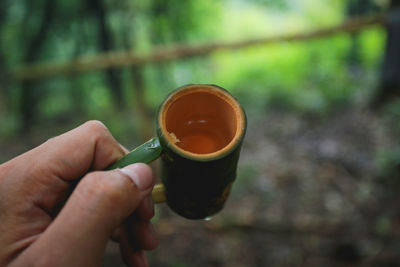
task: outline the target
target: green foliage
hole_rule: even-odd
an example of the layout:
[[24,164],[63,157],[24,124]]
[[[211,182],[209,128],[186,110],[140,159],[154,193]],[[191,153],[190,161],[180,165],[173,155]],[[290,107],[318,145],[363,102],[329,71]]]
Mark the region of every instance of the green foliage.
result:
[[[354,41],[348,34],[338,35],[322,39],[302,42],[282,43],[260,46],[234,51],[223,51],[204,57],[148,65],[143,67],[143,78],[145,90],[145,102],[154,111],[167,93],[177,87],[190,83],[213,83],[227,88],[252,112],[262,114],[266,108],[287,108],[305,112],[322,113],[353,102],[356,96],[366,95],[377,78],[385,40],[382,28],[372,28],[361,33],[358,38],[359,73],[354,74],[349,67],[349,54]],[[334,0],[318,2],[310,0],[295,1],[258,0],[248,1],[211,0],[193,1],[126,1],[105,1],[107,22],[110,28],[115,49],[120,50],[131,49],[141,53],[151,52],[155,47],[180,43],[192,44],[238,40],[263,36],[295,33],[339,24],[345,18],[347,2]],[[39,114],[44,119],[78,115],[81,119],[92,118],[107,120],[123,133],[124,123],[112,119],[116,113],[106,75],[102,72],[93,72],[71,77],[57,77],[38,85],[44,93],[40,95]],[[56,15],[39,55],[39,61],[57,60],[66,61],[78,56],[97,54],[100,50],[96,20],[85,2],[60,0],[56,2]],[[9,70],[22,62],[27,47],[40,25],[46,1],[8,1],[4,4],[8,11],[0,27],[2,37],[0,49]],[[136,101],[131,71],[125,68],[121,77],[125,101],[132,111]],[[19,99],[23,97],[16,86],[7,96],[11,108],[10,113],[18,114]],[[138,128],[129,123],[132,130]]]
[[272,8],[280,10],[285,10],[289,8],[290,6],[289,2],[285,0],[252,0],[256,5],[265,7]]
[[[264,99],[264,103],[279,106],[316,110],[323,108],[328,104],[349,96],[345,88],[346,77],[342,70],[343,62],[338,56],[346,51],[341,44],[346,42],[346,38],[340,38],[335,53],[327,53],[331,50],[328,44],[333,41],[320,41],[309,44],[284,44],[252,49],[238,53],[233,57],[227,53],[216,56],[216,61],[218,72],[217,79],[228,88],[240,95],[242,90],[246,90],[247,97],[246,102],[257,102],[257,99]],[[332,79],[338,83],[331,83]],[[340,83],[344,87],[340,89]]]
[[399,145],[394,147],[379,149],[377,158],[378,164],[380,168],[381,174],[381,182],[391,187],[397,188],[399,181],[398,177],[400,176],[400,149]]
[[188,267],[193,266],[189,264],[181,261],[175,261],[173,262],[172,262],[170,266],[173,267]]
[[[380,147],[377,154],[377,162],[379,167],[381,171],[382,181],[392,186],[397,187],[399,183],[400,171],[400,148],[399,143],[389,143],[384,147]],[[395,140],[399,142],[400,130],[400,101],[398,100],[386,106],[384,112],[387,125],[390,125],[390,129],[395,137],[396,136]]]
[[388,216],[381,216],[376,223],[376,230],[379,234],[384,235],[388,235],[386,234],[390,233],[391,224],[390,220]]
[[360,41],[362,45],[360,53],[362,57],[361,57],[364,68],[378,68],[381,62],[382,56],[382,51],[384,51],[385,46],[385,42],[386,36],[384,31],[380,28],[373,28],[368,30],[361,33],[360,37]]
[[248,165],[240,165],[238,169],[237,177],[234,185],[232,189],[232,194],[239,198],[242,197],[245,192],[246,188],[256,177],[260,175],[258,170],[257,169],[254,165],[246,164]]

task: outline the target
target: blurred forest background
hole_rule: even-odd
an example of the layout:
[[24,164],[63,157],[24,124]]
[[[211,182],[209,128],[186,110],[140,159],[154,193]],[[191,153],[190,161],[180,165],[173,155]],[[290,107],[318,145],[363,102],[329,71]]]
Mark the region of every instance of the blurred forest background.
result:
[[[240,162],[237,181],[225,209],[209,221],[191,221],[178,217],[164,205],[157,206],[155,224],[161,240],[158,249],[148,253],[151,266],[400,266],[400,260],[400,38],[400,0],[188,0],[184,1],[102,0],[0,0],[0,164],[29,149],[90,119],[102,120],[118,140],[128,148],[133,148],[154,134],[154,115],[159,104],[171,90],[188,83],[209,83],[224,87],[237,97],[247,112],[249,124]],[[122,266],[116,245],[109,243],[103,266]]]

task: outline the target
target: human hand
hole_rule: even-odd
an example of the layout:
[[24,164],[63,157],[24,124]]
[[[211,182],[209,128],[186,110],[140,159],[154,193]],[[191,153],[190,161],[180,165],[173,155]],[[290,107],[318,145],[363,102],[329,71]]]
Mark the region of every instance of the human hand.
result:
[[127,153],[112,136],[101,122],[91,121],[69,132],[49,140],[38,147],[0,165],[0,266],[100,266],[107,241],[112,236],[120,242],[120,250],[125,263],[131,266],[147,266],[147,260],[143,250],[155,249],[158,243],[150,221],[154,214],[151,193],[154,183],[152,172],[147,165],[140,163],[128,166],[123,169],[100,171]]

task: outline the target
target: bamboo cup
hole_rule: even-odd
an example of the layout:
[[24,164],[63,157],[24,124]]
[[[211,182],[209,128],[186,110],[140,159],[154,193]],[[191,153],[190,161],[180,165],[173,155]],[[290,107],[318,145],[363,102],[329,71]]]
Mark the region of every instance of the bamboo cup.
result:
[[121,168],[132,163],[139,162],[149,163],[161,156],[162,170],[161,178],[162,184],[156,185],[152,193],[154,203],[166,202],[170,208],[180,215],[190,219],[203,219],[220,211],[224,205],[236,176],[236,172],[241,146],[246,130],[246,117],[242,108],[235,98],[224,89],[214,85],[194,84],[181,87],[171,93],[160,106],[157,117],[157,137],[152,139],[138,147],[122,158],[108,167],[108,169]]

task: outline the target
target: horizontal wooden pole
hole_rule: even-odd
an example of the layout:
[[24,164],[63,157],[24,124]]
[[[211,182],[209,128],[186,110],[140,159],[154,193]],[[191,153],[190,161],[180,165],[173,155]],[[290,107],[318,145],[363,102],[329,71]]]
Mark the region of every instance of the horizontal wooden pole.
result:
[[18,67],[12,71],[12,77],[18,81],[42,79],[55,76],[75,74],[84,72],[137,65],[160,62],[205,55],[221,50],[228,50],[241,49],[254,46],[272,44],[282,42],[304,41],[306,40],[331,36],[335,34],[354,32],[359,31],[371,26],[384,24],[388,21],[386,14],[375,15],[375,16],[356,18],[337,26],[303,33],[283,35],[251,39],[242,41],[219,43],[213,43],[198,45],[178,45],[167,48],[158,48],[147,54],[140,54],[132,51],[112,52],[100,54],[93,56],[86,56],[66,62],[53,62],[25,65]]

